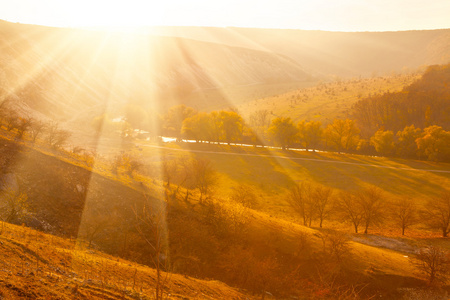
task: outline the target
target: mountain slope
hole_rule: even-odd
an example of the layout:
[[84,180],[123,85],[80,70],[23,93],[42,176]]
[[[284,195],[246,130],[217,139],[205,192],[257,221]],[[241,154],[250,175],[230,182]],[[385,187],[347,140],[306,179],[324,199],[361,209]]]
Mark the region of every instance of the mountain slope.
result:
[[[164,109],[181,101],[193,91],[231,86],[243,86],[308,80],[309,76],[305,73],[298,63],[284,56],[267,52],[171,37],[157,37],[146,35],[110,33],[56,28],[0,22],[0,88],[1,96],[11,93],[30,108],[50,116],[67,116],[83,110],[95,108],[98,114],[107,108],[116,109],[128,102],[143,103],[155,110]],[[199,107],[209,103],[197,103]]]
[[450,62],[450,29],[436,30],[388,32],[335,32],[277,29],[235,28],[172,27],[156,27],[149,30],[154,34],[183,37],[235,46],[274,52],[288,56],[313,74],[320,74],[324,76],[336,75],[345,77],[362,75],[367,76],[377,72],[382,73],[400,71],[404,68],[416,68],[422,65],[439,64]]
[[[97,251],[83,249],[73,241],[49,235],[24,227],[7,224],[3,224],[0,240],[0,299],[150,299],[154,299],[156,276],[156,270]],[[165,289],[165,299],[249,299],[253,297],[241,293],[219,282],[201,280],[175,274],[171,274]]]

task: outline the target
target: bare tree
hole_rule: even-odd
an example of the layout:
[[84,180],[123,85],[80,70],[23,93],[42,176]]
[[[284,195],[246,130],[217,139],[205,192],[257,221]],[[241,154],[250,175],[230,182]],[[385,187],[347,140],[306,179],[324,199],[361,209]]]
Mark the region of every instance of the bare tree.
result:
[[210,160],[204,159],[196,158],[192,160],[192,176],[195,182],[195,185],[198,189],[200,193],[200,204],[203,200],[203,196],[210,194],[214,185],[216,184],[218,179],[218,175],[212,164]]
[[446,281],[446,276],[450,271],[450,253],[446,251],[435,246],[430,246],[426,248],[420,249],[413,262],[417,269],[425,275],[429,284],[431,285],[436,284],[439,282]]
[[320,225],[319,223],[320,228],[322,228],[322,224],[324,219],[328,216],[330,209],[330,200],[333,192],[331,188],[320,186],[316,186],[314,189],[312,196],[313,196],[313,200],[315,204],[315,208],[317,216],[319,219]]
[[324,252],[336,261],[336,262],[341,263],[346,255],[348,255],[350,250],[350,246],[349,245],[350,241],[347,234],[337,231],[325,231],[321,233],[322,244],[323,243]]
[[47,135],[46,140],[47,142],[51,147],[58,148],[62,147],[67,141],[70,138],[71,134],[69,131],[62,129],[59,128],[59,124],[56,122],[51,122],[51,123],[47,125]]
[[30,124],[29,132],[31,137],[32,142],[35,143],[38,136],[45,132],[46,124],[42,121],[34,119],[33,119]]
[[417,207],[415,204],[414,200],[408,197],[401,197],[401,198],[394,200],[391,207],[391,216],[396,224],[400,227],[402,231],[402,235],[405,235],[405,230],[409,227],[414,224],[418,222],[417,211]]
[[22,116],[18,118],[16,127],[18,132],[18,136],[21,140],[26,132],[30,129],[31,124],[33,121],[33,119],[29,116]]
[[362,221],[363,217],[363,211],[357,200],[356,196],[349,192],[341,192],[338,197],[336,204],[336,208],[340,215],[343,220],[351,223],[354,227],[355,233],[358,233],[358,228]]
[[293,209],[302,217],[304,226],[311,226],[312,220],[314,216],[315,210],[315,205],[312,196],[312,185],[308,182],[303,182],[292,187],[289,193],[287,200]]
[[383,216],[384,209],[385,205],[383,195],[380,189],[374,187],[370,187],[359,191],[356,195],[362,214],[362,221],[364,224],[364,233],[367,234],[368,232],[368,228],[372,225],[380,222]]
[[[134,206],[134,212],[136,219],[136,229],[142,238],[153,251],[152,260],[153,265],[156,271],[155,299],[160,300],[164,298],[165,288],[169,280],[169,268],[170,270],[167,224],[167,211],[166,202],[155,200],[153,202],[149,195],[144,194],[144,202],[141,208]],[[164,270],[166,274],[162,274]]]
[[26,194],[20,192],[13,189],[8,188],[4,190],[0,190],[0,217],[4,222],[13,223],[17,223],[26,215],[28,206],[28,198]]
[[234,187],[230,197],[233,202],[239,203],[245,206],[250,208],[254,207],[257,201],[257,197],[253,188],[249,186],[244,184],[237,185],[239,186]]
[[450,232],[450,191],[444,191],[440,197],[434,198],[429,200],[425,208],[424,217],[427,221],[428,225],[432,228],[441,230],[443,237],[447,237]]

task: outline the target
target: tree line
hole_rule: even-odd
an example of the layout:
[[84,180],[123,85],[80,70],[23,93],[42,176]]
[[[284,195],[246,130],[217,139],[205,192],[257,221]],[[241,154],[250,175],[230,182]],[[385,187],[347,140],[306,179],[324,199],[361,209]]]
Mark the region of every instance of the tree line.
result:
[[71,132],[62,128],[58,122],[54,121],[43,121],[37,118],[32,117],[31,115],[21,111],[14,106],[15,104],[14,100],[10,99],[6,99],[0,103],[0,127],[4,127],[7,131],[15,134],[16,138],[21,139],[27,138],[34,144],[37,140],[42,140],[48,145],[54,148],[59,148],[64,146],[67,142],[71,135]]
[[303,120],[297,123],[288,117],[272,117],[268,110],[257,110],[245,120],[236,110],[228,110],[214,111],[209,113],[199,112],[192,108],[181,105],[170,108],[166,115],[162,116],[153,128],[154,134],[175,137],[178,142],[186,139],[209,143],[240,143],[258,146],[272,145],[280,147],[284,150],[291,148],[300,148],[312,151],[320,150],[373,155],[391,156],[412,159],[421,159],[435,161],[450,161],[450,132],[437,125],[432,125],[423,129],[410,125],[396,132],[389,130],[380,129],[368,138],[364,138],[356,121],[351,119],[335,119],[325,127],[320,121],[309,121]]
[[431,229],[439,230],[443,237],[447,237],[450,232],[450,191],[444,191],[440,196],[429,199],[421,205],[414,199],[406,196],[395,198],[388,198],[383,191],[375,187],[365,188],[353,191],[343,191],[337,192],[328,187],[307,182],[303,182],[292,187],[288,194],[287,201],[300,218],[302,225],[311,227],[314,221],[321,229],[325,220],[346,222],[351,225],[357,234],[362,227],[366,235],[373,226],[385,223],[393,224],[401,230],[403,236],[405,231],[413,225],[422,224]]
[[377,131],[381,129],[395,132],[400,131],[406,127],[413,125],[417,128],[426,128],[433,125],[439,126],[446,130],[450,130],[450,88],[448,84],[450,81],[450,64],[442,65],[430,66],[420,79],[405,88],[399,92],[376,95],[360,100],[352,106],[352,117],[356,122],[360,128],[363,137],[367,138],[371,136]]

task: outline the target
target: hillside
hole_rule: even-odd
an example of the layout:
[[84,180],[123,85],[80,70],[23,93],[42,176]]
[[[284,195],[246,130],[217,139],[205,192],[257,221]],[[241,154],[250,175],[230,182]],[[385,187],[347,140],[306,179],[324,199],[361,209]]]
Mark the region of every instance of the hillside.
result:
[[[139,264],[114,257],[101,252],[83,248],[74,240],[65,239],[39,232],[26,227],[7,224],[3,224],[0,239],[0,297],[5,300],[22,299],[153,299],[156,276],[155,270]],[[250,295],[243,294],[217,281],[206,281],[170,273],[170,280],[167,285],[165,299],[252,299]]]
[[273,29],[238,28],[168,27],[156,27],[148,30],[154,34],[170,36],[176,36],[229,45],[273,52],[282,54],[294,60],[314,75],[348,77],[361,76],[370,76],[374,74],[386,74],[404,69],[415,69],[423,65],[448,63],[450,59],[450,29],[394,32],[337,32]]
[[[148,35],[111,33],[82,30],[54,28],[10,23],[2,21],[0,25],[0,91],[3,97],[12,93],[25,109],[36,111],[49,117],[57,117],[62,119],[82,117],[93,114],[101,114],[106,110],[114,112],[121,109],[127,103],[138,103],[149,109],[159,112],[177,103],[182,102],[194,91],[226,87],[262,85],[305,81],[310,79],[299,64],[287,57],[279,54],[171,37],[157,37]],[[210,105],[214,98],[186,104],[200,108]],[[220,103],[224,108],[227,103]]]
[[[398,297],[401,288],[419,288],[424,284],[417,276],[408,257],[419,248],[430,243],[437,244],[448,249],[448,241],[429,234],[428,229],[420,226],[410,229],[410,238],[401,238],[391,229],[387,237],[382,227],[373,228],[373,232],[381,231],[381,235],[351,234],[345,223],[335,227],[335,221],[326,221],[324,228],[300,226],[298,217],[285,202],[286,184],[309,178],[337,189],[347,189],[350,179],[354,186],[378,185],[391,195],[402,194],[417,196],[436,194],[448,184],[448,166],[443,164],[387,160],[354,156],[339,157],[332,154],[292,153],[290,158],[283,153],[259,151],[244,148],[218,149],[221,153],[206,145],[193,145],[186,153],[173,146],[166,148],[153,147],[143,150],[146,158],[142,171],[132,176],[122,171],[112,173],[108,162],[99,157],[93,166],[69,152],[49,150],[43,145],[38,145],[42,150],[37,151],[27,142],[17,144],[3,137],[1,144],[2,154],[2,180],[27,195],[27,214],[22,214],[17,221],[57,235],[76,238],[77,244],[105,251],[113,255],[152,265],[154,253],[136,229],[140,222],[136,214],[146,202],[155,208],[162,202],[166,217],[164,225],[173,271],[201,278],[213,278],[258,294],[267,290],[279,297],[295,296],[308,297],[326,289],[331,296],[365,285],[361,295],[383,295],[393,298]],[[175,177],[169,187],[164,181],[159,164],[168,158],[172,160],[185,155],[197,158],[210,158],[220,175],[216,197],[207,201],[201,201],[197,190],[189,190],[190,198],[185,187],[177,188]],[[234,185],[245,182],[256,189],[258,196],[257,205],[251,209],[236,205],[227,198]],[[349,255],[344,261],[336,260],[322,239],[336,231],[328,226],[341,229],[345,234]],[[83,280],[100,271],[84,268],[76,274],[83,274]],[[89,251],[80,254],[85,261],[96,261]],[[420,191],[411,188],[411,182],[422,182]],[[125,150],[131,154],[139,150],[129,145]],[[75,289],[85,288],[83,292],[88,293],[89,288],[79,283]],[[444,172],[418,171],[425,168],[432,168]],[[37,263],[52,266],[53,259]],[[130,282],[119,281],[118,285],[130,286]],[[15,243],[27,244],[16,238]],[[14,227],[6,224],[7,231]],[[391,184],[395,180],[395,189]]]
[[293,89],[285,93],[280,93],[274,96],[268,97],[261,97],[252,101],[242,102],[237,105],[238,111],[247,118],[257,110],[267,110],[272,117],[289,117],[296,121],[308,120],[319,121],[326,125],[336,118],[349,118],[352,114],[352,106],[359,101],[373,95],[400,91],[407,86],[419,79],[422,75],[414,74],[405,74],[401,75],[383,76],[377,77],[346,80],[342,80],[331,82],[324,82],[316,85]]

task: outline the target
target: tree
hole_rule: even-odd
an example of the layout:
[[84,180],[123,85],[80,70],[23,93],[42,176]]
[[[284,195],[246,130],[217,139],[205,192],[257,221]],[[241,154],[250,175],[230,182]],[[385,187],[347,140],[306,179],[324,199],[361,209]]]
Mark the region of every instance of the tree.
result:
[[239,203],[247,207],[251,208],[255,206],[257,201],[257,197],[253,188],[245,184],[241,184],[235,187],[234,187],[230,197],[233,202]]
[[4,190],[0,190],[0,216],[3,221],[10,223],[19,223],[26,214],[28,207],[28,196],[24,193],[22,193],[13,189],[8,188]]
[[349,255],[350,248],[349,244],[350,240],[347,234],[337,231],[323,231],[320,236],[323,244],[324,252],[336,261],[336,262],[341,263],[345,256]]
[[355,149],[358,145],[359,137],[359,130],[353,120],[347,119],[343,120],[339,119],[335,119],[332,124],[328,125],[325,131],[325,135],[328,143],[339,153],[344,150],[351,150]]
[[289,193],[287,200],[293,209],[302,217],[304,226],[311,226],[312,220],[314,216],[316,210],[314,200],[312,196],[313,190],[312,185],[307,182],[303,182],[292,187]]
[[393,132],[388,130],[389,131],[378,130],[370,139],[370,144],[374,147],[376,151],[382,155],[387,156],[393,154],[395,148],[394,147],[394,136]]
[[299,139],[302,145],[306,150],[311,149],[315,152],[322,139],[323,131],[321,122],[317,121],[313,121],[307,122],[303,121],[298,124],[300,138]]
[[432,285],[436,284],[441,281],[446,281],[446,276],[450,271],[450,253],[446,251],[435,246],[429,246],[420,250],[415,257],[416,260],[412,262],[426,277],[429,284]]
[[181,131],[184,120],[195,115],[197,111],[190,107],[186,107],[185,105],[178,105],[170,108],[164,119],[164,125],[165,133],[172,136],[176,137],[177,141],[181,141]]
[[197,141],[197,142],[202,141],[211,141],[213,138],[213,127],[212,118],[207,113],[201,112],[191,117],[187,118],[183,121],[182,129],[181,131],[183,136],[189,139],[193,139]]
[[59,128],[59,124],[56,122],[51,122],[51,123],[47,125],[47,135],[46,140],[49,145],[55,148],[59,148],[63,146],[67,141],[70,138],[71,134],[69,131],[62,129]]
[[379,223],[382,219],[384,211],[385,204],[383,195],[380,189],[374,187],[370,187],[356,192],[357,202],[361,209],[361,220],[364,225],[364,233],[367,234],[368,232],[368,228],[374,224]]
[[435,161],[450,161],[450,131],[446,131],[442,129],[442,127],[434,125],[435,126],[430,126],[424,129],[423,136],[417,139],[416,141],[420,154],[425,155],[428,160]]
[[236,112],[232,111],[220,111],[219,115],[222,134],[223,140],[229,144],[233,142],[239,141],[242,137],[243,130],[243,126],[244,126],[242,117]]
[[26,132],[29,130],[33,121],[33,119],[29,116],[20,116],[22,117],[18,117],[18,119],[16,123],[16,127],[18,132],[18,136],[21,140]]
[[444,191],[441,196],[428,200],[425,209],[424,213],[424,217],[431,229],[439,229],[442,233],[442,237],[447,237],[450,232],[450,191]]
[[[152,259],[153,266],[156,270],[155,299],[162,300],[164,295],[165,289],[169,279],[169,272],[170,266],[168,258],[169,256],[169,251],[167,225],[167,210],[165,202],[151,201],[150,196],[144,194],[144,202],[139,209],[136,205],[134,208],[134,212],[136,219],[136,229],[140,235],[153,252]],[[166,270],[165,276],[161,271]]]
[[395,200],[390,208],[391,215],[395,223],[400,227],[402,231],[402,235],[405,235],[405,230],[410,226],[417,222],[417,207],[413,199],[406,197],[402,197]]
[[203,196],[210,194],[214,185],[216,184],[218,179],[218,175],[216,171],[212,165],[211,160],[197,158],[192,160],[191,164],[192,166],[192,171],[191,175],[193,179],[195,188],[196,186],[200,193],[200,204],[203,200]]
[[340,215],[343,221],[350,222],[353,226],[356,234],[358,232],[358,228],[362,221],[363,217],[363,211],[361,206],[359,205],[357,197],[353,193],[349,192],[341,192],[338,197],[336,204],[336,208]]
[[259,141],[264,141],[267,137],[266,138],[267,129],[268,129],[270,125],[270,121],[269,112],[268,110],[256,110],[256,111],[252,113],[249,117],[249,123],[253,133],[256,135],[256,140]]
[[276,145],[281,146],[284,151],[291,146],[291,145],[297,141],[298,137],[298,129],[293,123],[292,118],[276,117],[272,122],[268,130],[269,135]]
[[421,135],[422,130],[420,128],[416,128],[412,125],[404,128],[403,131],[398,131],[397,133],[398,143],[396,144],[397,154],[401,157],[408,158],[412,158],[416,156],[418,150],[417,146],[416,141]]
[[319,227],[322,228],[322,224],[324,219],[328,216],[330,209],[330,200],[332,196],[332,192],[333,192],[331,188],[320,186],[319,185],[314,188],[312,194],[317,217],[319,218]]
[[31,137],[32,142],[35,143],[39,135],[40,136],[45,131],[46,127],[46,123],[42,121],[34,119],[31,123],[29,132]]

